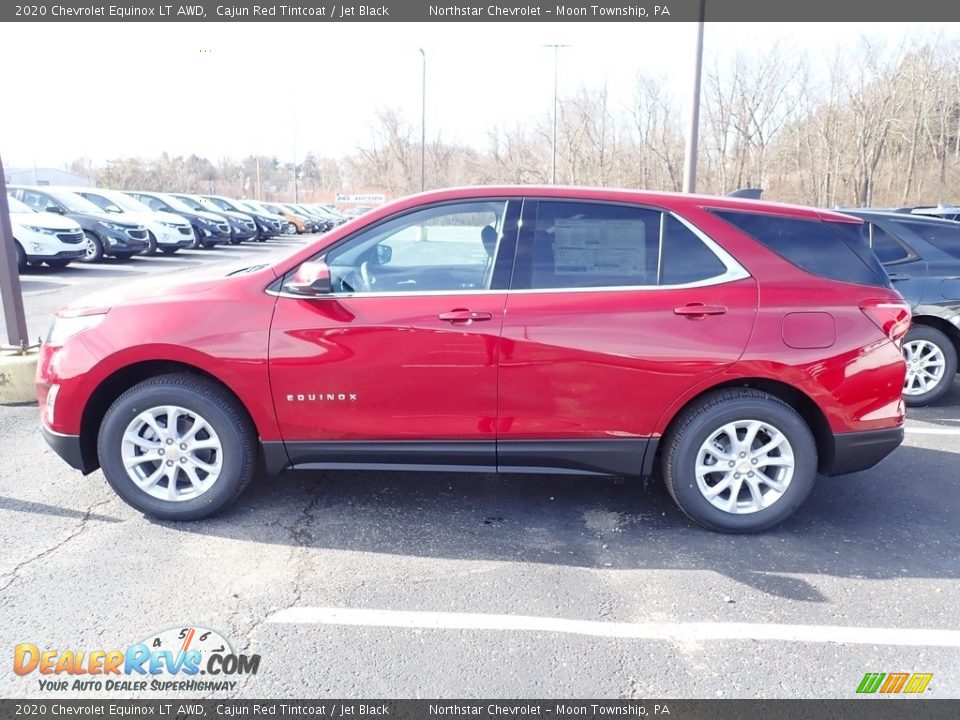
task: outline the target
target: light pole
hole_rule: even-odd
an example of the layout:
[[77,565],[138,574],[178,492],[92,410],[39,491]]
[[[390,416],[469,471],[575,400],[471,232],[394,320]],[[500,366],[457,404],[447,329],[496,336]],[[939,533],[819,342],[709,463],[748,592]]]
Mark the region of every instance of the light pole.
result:
[[426,107],[426,54],[424,48],[418,48],[422,58],[421,109],[421,187],[421,191],[425,191],[425,129]]
[[701,84],[705,6],[706,0],[700,0],[700,10],[697,34],[692,93],[685,157],[683,192],[692,193],[696,192],[697,162]]
[[553,113],[552,149],[551,172],[550,184],[556,184],[556,167],[557,145],[558,105],[558,73],[559,49],[569,47],[569,45],[559,44],[548,44],[543,46],[554,50],[554,90]]

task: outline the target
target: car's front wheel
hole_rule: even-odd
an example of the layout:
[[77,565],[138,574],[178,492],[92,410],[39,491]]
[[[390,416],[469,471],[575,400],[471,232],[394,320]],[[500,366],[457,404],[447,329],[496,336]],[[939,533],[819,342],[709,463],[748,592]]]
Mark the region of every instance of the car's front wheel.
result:
[[84,239],[85,247],[84,245],[85,254],[80,258],[81,262],[90,263],[101,261],[104,255],[104,248],[101,240],[93,233],[89,231],[84,231],[85,241]]
[[197,520],[217,512],[234,500],[253,477],[256,457],[256,433],[243,408],[234,396],[213,381],[189,374],[171,374],[149,379],[127,390],[109,408],[100,429],[98,443],[100,464],[109,483],[125,502],[150,517],[168,520]]
[[158,249],[158,242],[155,235],[150,231],[148,231],[148,236],[147,245],[144,249],[140,251],[139,255],[149,256],[154,255]]
[[903,393],[905,403],[912,407],[924,406],[934,402],[943,396],[949,389],[957,372],[957,354],[956,349],[949,337],[939,330],[930,326],[915,324],[909,330],[904,341],[903,352],[907,365],[907,370]]
[[783,521],[801,505],[812,488],[818,463],[816,446],[811,430],[801,416],[787,404],[769,394],[751,389],[734,388],[709,394],[683,411],[666,435],[662,462],[664,479],[669,493],[684,513],[702,525],[721,532],[746,533],[763,531]]
[[18,272],[22,274],[27,269],[28,261],[25,251],[18,241],[14,241]]

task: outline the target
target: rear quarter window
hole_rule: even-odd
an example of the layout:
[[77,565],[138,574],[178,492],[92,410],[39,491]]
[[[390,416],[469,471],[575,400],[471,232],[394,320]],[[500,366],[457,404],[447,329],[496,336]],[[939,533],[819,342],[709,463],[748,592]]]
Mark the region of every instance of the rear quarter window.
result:
[[941,251],[955,258],[960,259],[960,224],[933,222],[926,222],[915,220],[896,221],[896,223],[906,228]]
[[889,287],[889,280],[881,264],[869,247],[865,226],[859,223],[830,222],[748,212],[724,210],[712,210],[714,214],[749,235],[768,248],[801,269],[823,278],[866,285]]

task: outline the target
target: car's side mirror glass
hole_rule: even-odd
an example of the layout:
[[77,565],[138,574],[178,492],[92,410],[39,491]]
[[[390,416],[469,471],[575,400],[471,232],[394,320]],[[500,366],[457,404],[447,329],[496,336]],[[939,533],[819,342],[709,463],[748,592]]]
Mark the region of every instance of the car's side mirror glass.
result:
[[48,205],[45,209],[46,212],[59,214],[63,214],[63,209],[56,205]]
[[294,294],[306,296],[317,296],[331,293],[333,288],[330,269],[323,260],[302,263],[290,279],[283,286],[284,290]]
[[381,244],[377,246],[377,260],[379,265],[386,265],[392,260],[392,246]]

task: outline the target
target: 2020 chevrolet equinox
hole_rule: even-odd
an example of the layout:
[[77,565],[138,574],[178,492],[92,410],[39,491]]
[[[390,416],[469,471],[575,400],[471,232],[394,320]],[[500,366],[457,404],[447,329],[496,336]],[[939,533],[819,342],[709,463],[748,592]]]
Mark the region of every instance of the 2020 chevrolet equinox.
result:
[[197,276],[90,296],[60,309],[43,346],[37,380],[43,435],[69,464],[87,474],[99,467],[121,498],[150,517],[183,520],[201,519],[230,503],[251,479],[259,458],[271,474],[288,469],[412,469],[429,471],[651,475],[659,469],[671,495],[686,514],[712,530],[758,532],[784,520],[806,499],[817,473],[835,475],[871,468],[903,439],[905,365],[900,348],[911,314],[866,243],[859,220],[836,213],[734,198],[554,187],[492,187],[437,191],[406,198],[352,220],[281,260],[220,276]]

